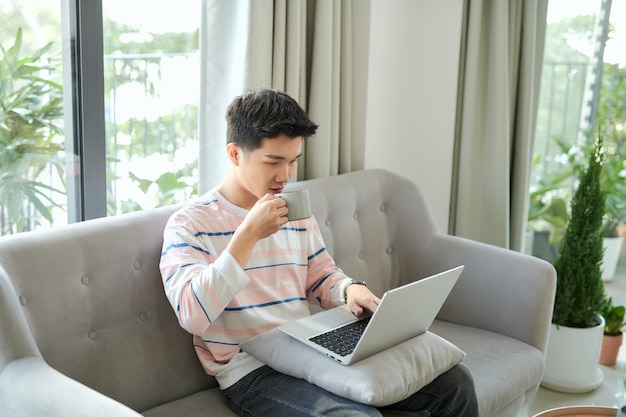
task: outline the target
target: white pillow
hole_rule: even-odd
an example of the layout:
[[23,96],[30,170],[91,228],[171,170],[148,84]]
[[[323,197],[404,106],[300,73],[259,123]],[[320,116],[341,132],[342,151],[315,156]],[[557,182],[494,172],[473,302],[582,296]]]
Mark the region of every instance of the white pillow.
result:
[[282,373],[305,380],[342,397],[373,406],[383,406],[392,404],[407,398],[464,359],[466,354],[453,344],[433,333],[428,332],[348,366],[343,365],[299,342],[276,328],[247,340],[240,345],[242,349],[265,364]]

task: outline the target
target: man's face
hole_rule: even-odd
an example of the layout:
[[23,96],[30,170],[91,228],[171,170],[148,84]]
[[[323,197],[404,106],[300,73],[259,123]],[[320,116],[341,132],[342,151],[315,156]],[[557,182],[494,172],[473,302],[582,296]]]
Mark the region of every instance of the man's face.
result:
[[[292,138],[285,136],[263,139],[261,147],[251,151],[246,151],[240,154],[238,176],[241,185],[246,191],[257,199],[268,193],[276,194],[281,193],[296,168],[298,160],[302,152],[303,141],[302,137]],[[256,200],[246,202],[254,204]]]

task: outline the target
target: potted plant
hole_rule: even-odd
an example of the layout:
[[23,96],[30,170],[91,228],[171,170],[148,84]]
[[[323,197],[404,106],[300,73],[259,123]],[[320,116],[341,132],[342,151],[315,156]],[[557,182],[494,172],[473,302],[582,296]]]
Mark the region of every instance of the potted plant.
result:
[[559,255],[554,264],[557,274],[557,283],[551,330],[546,355],[546,365],[542,385],[548,388],[566,392],[585,392],[598,388],[604,376],[598,366],[604,326],[604,320],[600,314],[605,303],[604,283],[601,278],[601,265],[603,254],[602,229],[605,195],[601,185],[601,177],[603,158],[603,138],[598,138],[589,153],[587,166],[582,171],[578,185],[571,201],[571,212],[569,221],[559,249]]
[[605,322],[603,341],[600,359],[600,363],[604,365],[611,366],[615,365],[619,349],[622,343],[623,335],[621,330],[626,324],[624,317],[626,313],[626,307],[619,305],[617,306],[613,304],[612,299],[610,297],[606,299],[602,312]]

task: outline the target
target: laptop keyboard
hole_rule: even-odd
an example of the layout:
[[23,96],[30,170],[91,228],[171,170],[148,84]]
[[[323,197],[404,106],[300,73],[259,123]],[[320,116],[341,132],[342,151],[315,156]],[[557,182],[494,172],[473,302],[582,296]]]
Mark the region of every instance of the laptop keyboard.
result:
[[309,340],[341,356],[345,356],[353,352],[357,344],[371,317],[363,319],[310,338]]

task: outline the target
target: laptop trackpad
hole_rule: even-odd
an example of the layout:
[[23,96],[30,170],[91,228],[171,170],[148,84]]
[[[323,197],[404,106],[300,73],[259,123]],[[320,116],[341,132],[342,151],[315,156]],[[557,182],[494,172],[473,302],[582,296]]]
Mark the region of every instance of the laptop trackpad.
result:
[[357,318],[349,313],[344,313],[340,311],[335,310],[326,314],[318,314],[310,317],[312,321],[325,327],[332,328],[348,323],[355,320]]

